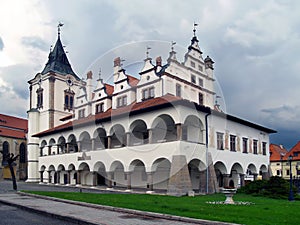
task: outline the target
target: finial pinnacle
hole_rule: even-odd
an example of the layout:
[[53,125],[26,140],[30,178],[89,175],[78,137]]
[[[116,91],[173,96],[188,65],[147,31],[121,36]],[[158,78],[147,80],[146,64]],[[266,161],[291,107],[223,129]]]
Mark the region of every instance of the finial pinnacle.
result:
[[59,22],[57,27],[58,29],[58,37],[60,37],[60,29],[61,31],[60,26],[61,28],[64,24],[61,22]]
[[149,50],[152,48],[148,46],[147,45],[146,52],[146,59],[150,58],[149,57]]
[[98,72],[99,78],[100,81],[101,79],[101,68],[99,68],[99,74]]
[[198,24],[194,22],[194,30],[193,28],[194,38],[196,35],[196,26],[198,26]]

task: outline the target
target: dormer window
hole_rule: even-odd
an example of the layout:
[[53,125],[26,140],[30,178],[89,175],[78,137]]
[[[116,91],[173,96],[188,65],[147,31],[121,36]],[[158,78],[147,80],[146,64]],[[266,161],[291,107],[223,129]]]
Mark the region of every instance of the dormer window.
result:
[[37,109],[43,108],[43,89],[42,88],[38,88],[36,92],[37,94]]
[[128,105],[127,104],[127,96],[123,96],[118,98],[117,99],[117,107],[120,107]]
[[150,88],[143,89],[142,92],[142,100],[145,100],[150,98],[154,98],[155,94],[154,91],[154,87],[150,87]]
[[85,116],[85,109],[82,109],[78,111],[78,115],[79,113],[78,117],[80,118],[84,118]]
[[99,103],[101,104],[97,104],[96,107],[96,113],[99,113],[104,112],[104,103]]
[[63,91],[65,92],[64,105],[64,110],[69,110],[69,111],[73,110],[74,101],[74,97],[75,93],[71,90],[70,89]]

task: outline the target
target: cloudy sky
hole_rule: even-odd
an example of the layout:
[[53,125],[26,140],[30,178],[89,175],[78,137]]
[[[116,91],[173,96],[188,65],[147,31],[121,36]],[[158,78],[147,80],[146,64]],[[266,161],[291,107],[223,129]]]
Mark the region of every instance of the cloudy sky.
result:
[[[222,106],[226,112],[277,130],[277,134],[271,136],[271,142],[278,144],[282,144],[289,149],[300,139],[300,73],[300,62],[299,58],[300,46],[300,2],[285,0],[243,0],[214,0],[208,1],[192,0],[188,1],[176,0],[157,1],[123,0],[86,0],[68,1],[48,0],[44,1],[32,0],[0,0],[0,113],[24,117],[28,108],[28,82],[36,73],[41,72],[46,62],[50,47],[57,39],[57,25],[59,21],[63,22],[62,33],[62,40],[73,68],[79,77],[83,77],[87,70],[96,61],[108,52],[121,46],[142,42],[147,40],[165,43],[176,41],[175,50],[180,51],[182,45],[185,49],[189,44],[192,36],[193,22],[198,23],[197,34],[204,57],[208,54],[215,62],[215,75],[218,81],[216,85],[221,87],[218,95],[222,96]],[[155,52],[149,52],[153,58],[157,56]],[[161,53],[165,60],[168,52]],[[177,58],[183,61],[183,56],[179,54]]]

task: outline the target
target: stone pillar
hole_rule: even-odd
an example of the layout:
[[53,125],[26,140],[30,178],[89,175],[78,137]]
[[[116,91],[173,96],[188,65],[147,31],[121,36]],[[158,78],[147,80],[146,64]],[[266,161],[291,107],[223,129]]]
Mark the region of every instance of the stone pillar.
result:
[[131,144],[130,140],[131,138],[131,134],[132,133],[128,132],[126,134],[126,146],[130,146]]
[[107,177],[108,185],[107,183],[108,188],[112,188],[112,176],[113,172],[107,172]]
[[229,187],[229,180],[230,174],[223,174],[223,181],[224,187]]
[[125,172],[125,176],[127,177],[127,190],[131,190],[131,174],[133,173],[129,172]]
[[91,141],[91,147],[92,149],[90,150],[95,150],[95,138],[92,138]]
[[177,136],[177,140],[180,140],[178,141],[182,140],[182,124],[178,123],[180,124],[176,124]]
[[245,186],[245,174],[239,174],[240,176],[240,185],[241,187]]
[[167,194],[170,195],[177,196],[181,196],[185,195],[190,191],[192,190],[192,185],[185,155],[173,155],[172,160],[171,166],[170,175]]
[[253,174],[253,177],[254,181],[258,179],[257,178],[258,174],[254,173],[256,174]]
[[51,183],[52,179],[51,178],[51,172],[53,171],[48,171],[48,183]]
[[60,154],[61,145],[59,144],[56,145],[57,150],[57,154]]
[[57,171],[56,174],[57,172],[57,182],[55,183],[60,184],[60,175],[61,171]]
[[68,181],[67,179],[68,184],[71,184],[71,171],[67,171],[68,173]]
[[70,153],[69,152],[70,143],[66,143],[66,153]]
[[77,141],[78,151],[79,152],[81,152],[82,151],[81,146],[82,148],[81,143],[81,141]]
[[48,146],[48,155],[51,155],[51,147],[53,146]]
[[153,130],[152,129],[148,129],[148,137],[149,143],[148,141],[149,144],[153,143]]
[[40,147],[40,156],[43,156],[43,147]]
[[107,136],[108,145],[107,148],[110,149],[112,148],[111,143],[111,136]]
[[147,172],[147,182],[149,189],[150,192],[153,192],[153,173],[155,172]]

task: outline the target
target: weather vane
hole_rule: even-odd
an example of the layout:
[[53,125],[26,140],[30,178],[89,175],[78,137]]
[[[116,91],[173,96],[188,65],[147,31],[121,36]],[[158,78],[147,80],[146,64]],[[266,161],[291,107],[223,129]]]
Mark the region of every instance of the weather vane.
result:
[[173,52],[174,51],[174,47],[176,44],[176,42],[172,41],[171,44],[171,51]]
[[152,48],[148,46],[147,45],[146,52],[146,59],[150,58],[149,57],[149,50]]
[[194,38],[196,35],[196,26],[198,26],[198,24],[194,22],[194,30],[193,28]]
[[57,28],[58,26],[58,35],[60,38],[60,26],[61,28],[64,24],[61,22],[59,22]]

